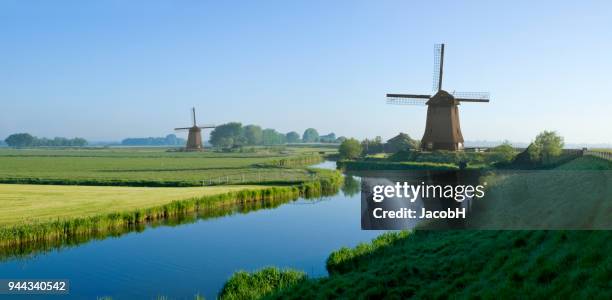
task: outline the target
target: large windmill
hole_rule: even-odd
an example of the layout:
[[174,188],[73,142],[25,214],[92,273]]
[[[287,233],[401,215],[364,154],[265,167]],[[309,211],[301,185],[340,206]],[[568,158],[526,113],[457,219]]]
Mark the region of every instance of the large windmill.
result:
[[175,130],[189,130],[187,142],[186,146],[185,151],[202,151],[203,147],[201,135],[201,129],[214,128],[216,127],[214,125],[210,125],[198,126],[196,122],[195,107],[192,110],[192,116],[193,126],[191,127],[179,128],[175,128]]
[[428,105],[425,131],[421,143],[421,148],[425,150],[459,150],[463,149],[464,140],[461,132],[459,119],[458,106],[461,102],[489,102],[489,93],[449,93],[442,89],[443,66],[444,60],[444,44],[436,44],[434,47],[434,62],[433,95],[419,94],[387,94],[387,104],[414,105]]

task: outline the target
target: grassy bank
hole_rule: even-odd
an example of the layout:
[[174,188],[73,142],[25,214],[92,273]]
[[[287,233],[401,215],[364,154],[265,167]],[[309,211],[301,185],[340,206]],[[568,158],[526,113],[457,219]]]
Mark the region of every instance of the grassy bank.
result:
[[458,170],[459,168],[457,165],[448,163],[420,162],[399,162],[377,161],[348,161],[337,161],[337,167],[346,170],[355,171],[378,170]]
[[127,186],[172,187],[179,187],[226,184],[262,184],[295,183],[311,179],[311,173],[304,167],[322,160],[323,154],[329,153],[334,149],[309,147],[286,147],[272,148],[262,147],[243,153],[191,152],[166,152],[164,148],[110,149],[0,149],[0,183],[31,184]]
[[[21,187],[7,197],[17,205],[2,205],[0,209],[3,213],[2,224],[0,228],[0,247],[17,247],[23,244],[39,242],[45,240],[71,240],[75,236],[99,235],[105,232],[115,232],[121,229],[159,219],[201,210],[213,210],[224,206],[241,205],[250,202],[265,201],[279,199],[292,199],[301,196],[307,197],[336,192],[341,185],[342,177],[337,171],[317,170],[317,180],[306,181],[298,185],[290,186],[256,187],[249,188],[231,187],[228,192],[222,188],[210,190],[210,188],[189,189],[183,192],[179,188],[166,191],[162,189],[142,190],[134,190],[117,187],[105,192],[106,187],[75,187],[74,194],[70,194],[68,187],[45,187],[39,190],[26,191],[34,186]],[[171,201],[164,197],[171,195],[191,195],[188,199]],[[27,194],[29,199],[21,198]],[[141,198],[132,200],[132,196]],[[118,197],[112,196],[114,191]],[[13,215],[6,217],[4,213]],[[145,194],[153,197],[148,199]],[[11,190],[10,185],[6,190]]]
[[401,151],[391,155],[370,155],[364,158],[357,160],[347,160],[338,162],[338,166],[343,169],[353,171],[376,170],[459,170],[461,165],[468,169],[485,169],[490,168],[496,163],[503,160],[503,156],[495,152],[465,152],[443,151],[425,152],[427,151]]
[[364,244],[352,249],[345,248],[331,254],[326,264],[331,276],[320,279],[303,279],[291,287],[269,294],[267,298],[280,299],[318,298],[377,299],[384,297],[398,299],[413,297],[430,299],[443,298],[515,298],[518,294],[532,299],[573,298],[610,299],[612,295],[612,258],[608,254],[612,249],[612,231],[586,232],[538,231],[418,231],[411,234],[395,233],[386,234],[368,244]]
[[[588,299],[612,299],[612,231],[606,230],[597,231],[479,230],[417,230],[412,232],[394,232],[381,235],[370,243],[365,243],[353,248],[343,248],[332,253],[327,260],[328,278],[300,278],[292,285],[261,293],[254,297],[245,294],[246,298],[289,299],[318,299],[341,298],[345,299],[462,298],[515,298],[518,294],[530,299],[571,298]],[[489,196],[496,197],[503,192],[505,201],[499,202],[502,207],[488,208],[490,212],[522,211],[535,214],[546,222],[553,222],[546,218],[569,219],[567,214],[556,215],[550,201],[537,201],[548,197],[557,202],[559,210],[572,202],[578,211],[586,203],[601,203],[608,206],[595,206],[588,211],[593,214],[590,223],[608,220],[611,207],[607,200],[612,193],[610,181],[611,162],[585,155],[553,169],[528,173],[504,175],[494,181],[494,186],[481,201],[485,202]],[[242,285],[254,284],[251,289],[258,290],[257,282],[244,279],[249,277],[243,274],[231,280],[242,280]],[[251,277],[261,276],[256,271]],[[220,297],[226,296],[222,290]],[[540,202],[546,203],[542,208]]]

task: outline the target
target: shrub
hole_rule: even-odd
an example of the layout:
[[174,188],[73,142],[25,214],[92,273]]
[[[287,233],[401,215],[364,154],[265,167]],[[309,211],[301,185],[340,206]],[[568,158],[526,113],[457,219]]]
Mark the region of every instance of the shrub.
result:
[[340,145],[339,150],[339,154],[341,159],[355,159],[359,157],[361,155],[362,151],[362,147],[360,143],[356,139],[352,138],[346,140]]

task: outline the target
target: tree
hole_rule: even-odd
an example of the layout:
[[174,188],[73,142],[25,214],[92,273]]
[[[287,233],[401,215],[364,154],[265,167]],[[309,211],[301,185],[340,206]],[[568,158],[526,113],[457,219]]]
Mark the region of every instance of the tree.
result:
[[382,142],[382,138],[378,135],[377,137],[371,140],[370,139],[366,139],[361,143],[364,155],[365,154],[371,154],[380,153],[384,151],[384,146]]
[[388,140],[385,146],[385,151],[389,153],[395,153],[401,151],[409,150],[418,148],[418,142],[410,137],[407,133],[399,133],[398,135]]
[[303,134],[302,138],[303,142],[308,143],[314,143],[319,141],[319,135],[316,129],[312,128],[307,128]]
[[286,134],[286,139],[287,143],[297,143],[301,142],[300,136],[297,132],[293,131],[290,132]]
[[248,125],[243,128],[244,136],[248,145],[261,145],[263,142],[263,135],[261,127],[256,125]]
[[24,147],[33,146],[35,141],[35,138],[31,135],[27,133],[20,133],[16,134],[13,134],[6,138],[5,141],[8,146],[15,147]]
[[336,135],[333,132],[326,135],[321,136],[319,137],[319,141],[323,143],[334,143],[336,139]]
[[507,163],[513,160],[514,157],[516,156],[517,152],[508,141],[504,141],[502,144],[495,147],[491,149],[496,155],[498,160],[501,162]]
[[87,145],[87,141],[82,138],[76,138],[70,139],[63,137],[56,137],[52,139],[44,138],[38,138],[31,135],[27,133],[20,133],[18,134],[14,134],[10,136],[5,140],[8,145],[14,147],[41,147],[39,146],[54,147],[79,146],[79,147]]
[[536,162],[545,164],[549,164],[553,162],[555,158],[561,155],[563,149],[564,143],[564,139],[560,136],[554,131],[544,131],[537,135],[535,141],[530,144],[527,150],[530,158],[532,162]]
[[344,142],[347,138],[343,136],[341,136],[336,139],[336,143],[340,143]]
[[[168,145],[172,146],[179,145],[183,145],[186,143],[186,139],[179,138],[174,134],[169,134],[164,137],[157,137],[135,138],[127,138],[121,141],[121,145],[138,146],[155,146]],[[76,141],[80,138],[76,138],[71,142],[77,146],[81,141]]]
[[284,143],[285,137],[284,135],[277,132],[273,129],[264,129],[262,133],[263,139],[263,144],[266,145],[276,145]]
[[164,142],[165,142],[166,145],[177,145],[178,139],[176,135],[174,134],[168,134],[165,138]]
[[87,145],[88,144],[87,140],[86,140],[82,138],[76,138],[72,139],[73,146],[75,146],[82,147]]
[[210,134],[210,143],[214,146],[228,148],[237,146],[241,146],[245,144],[245,139],[242,131],[243,129],[241,123],[234,122],[230,122],[216,127]]
[[339,150],[339,154],[341,159],[355,159],[359,157],[361,155],[362,151],[362,147],[360,143],[356,139],[352,138],[346,140],[340,145]]

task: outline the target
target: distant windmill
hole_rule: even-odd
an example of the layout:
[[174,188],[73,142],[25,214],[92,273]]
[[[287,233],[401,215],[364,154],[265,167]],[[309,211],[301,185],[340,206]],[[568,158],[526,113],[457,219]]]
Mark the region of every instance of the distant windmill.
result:
[[425,150],[459,150],[463,149],[464,140],[461,132],[459,119],[458,106],[461,102],[489,102],[489,93],[456,93],[450,94],[442,89],[442,85],[444,54],[444,44],[436,44],[434,48],[434,66],[433,89],[434,95],[416,94],[387,94],[387,104],[412,105],[428,105],[425,132],[421,141],[421,148]]
[[203,149],[201,134],[201,129],[214,128],[216,126],[212,125],[197,126],[196,119],[195,110],[195,106],[192,110],[192,116],[193,126],[184,128],[175,128],[175,130],[189,130],[187,142],[185,150],[188,151],[202,151]]

